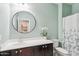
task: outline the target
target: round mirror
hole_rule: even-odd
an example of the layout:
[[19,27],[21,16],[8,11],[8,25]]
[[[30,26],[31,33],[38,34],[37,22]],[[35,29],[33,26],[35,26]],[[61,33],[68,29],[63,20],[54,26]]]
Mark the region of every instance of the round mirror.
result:
[[35,28],[36,24],[36,22],[35,17],[30,13],[25,11],[22,11],[15,13],[12,18],[12,24],[14,28],[17,32],[24,33],[32,32]]

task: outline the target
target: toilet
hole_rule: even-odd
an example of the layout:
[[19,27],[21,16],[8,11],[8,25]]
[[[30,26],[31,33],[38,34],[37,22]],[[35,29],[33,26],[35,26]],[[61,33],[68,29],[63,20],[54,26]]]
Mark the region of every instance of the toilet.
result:
[[69,55],[68,51],[60,47],[56,47],[55,49],[57,54],[57,56],[69,56]]
[[59,47],[58,46],[58,41],[59,43],[58,39],[52,39],[53,43],[53,49],[54,51],[53,52],[54,56],[69,56],[69,55],[68,51],[63,48]]

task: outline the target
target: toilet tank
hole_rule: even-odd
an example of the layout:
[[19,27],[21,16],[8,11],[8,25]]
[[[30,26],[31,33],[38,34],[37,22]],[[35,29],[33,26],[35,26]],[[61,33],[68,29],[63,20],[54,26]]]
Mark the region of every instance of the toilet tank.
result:
[[53,42],[53,47],[58,47],[59,40],[57,39],[51,39]]

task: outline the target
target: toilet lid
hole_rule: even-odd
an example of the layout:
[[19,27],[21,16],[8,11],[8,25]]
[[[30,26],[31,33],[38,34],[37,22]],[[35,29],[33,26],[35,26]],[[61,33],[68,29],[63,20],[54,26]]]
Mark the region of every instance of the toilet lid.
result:
[[60,47],[57,47],[56,50],[62,53],[67,54],[68,54],[68,51]]

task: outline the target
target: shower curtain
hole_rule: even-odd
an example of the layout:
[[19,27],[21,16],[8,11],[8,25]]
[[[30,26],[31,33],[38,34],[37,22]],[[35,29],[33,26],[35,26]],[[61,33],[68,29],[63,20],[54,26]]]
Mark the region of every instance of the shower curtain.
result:
[[71,15],[63,18],[63,28],[64,40],[63,44],[65,45],[62,47],[68,51],[70,55],[75,56],[79,56],[79,28],[78,30],[79,26],[79,19],[78,21],[79,17],[79,14],[77,13],[78,14]]

